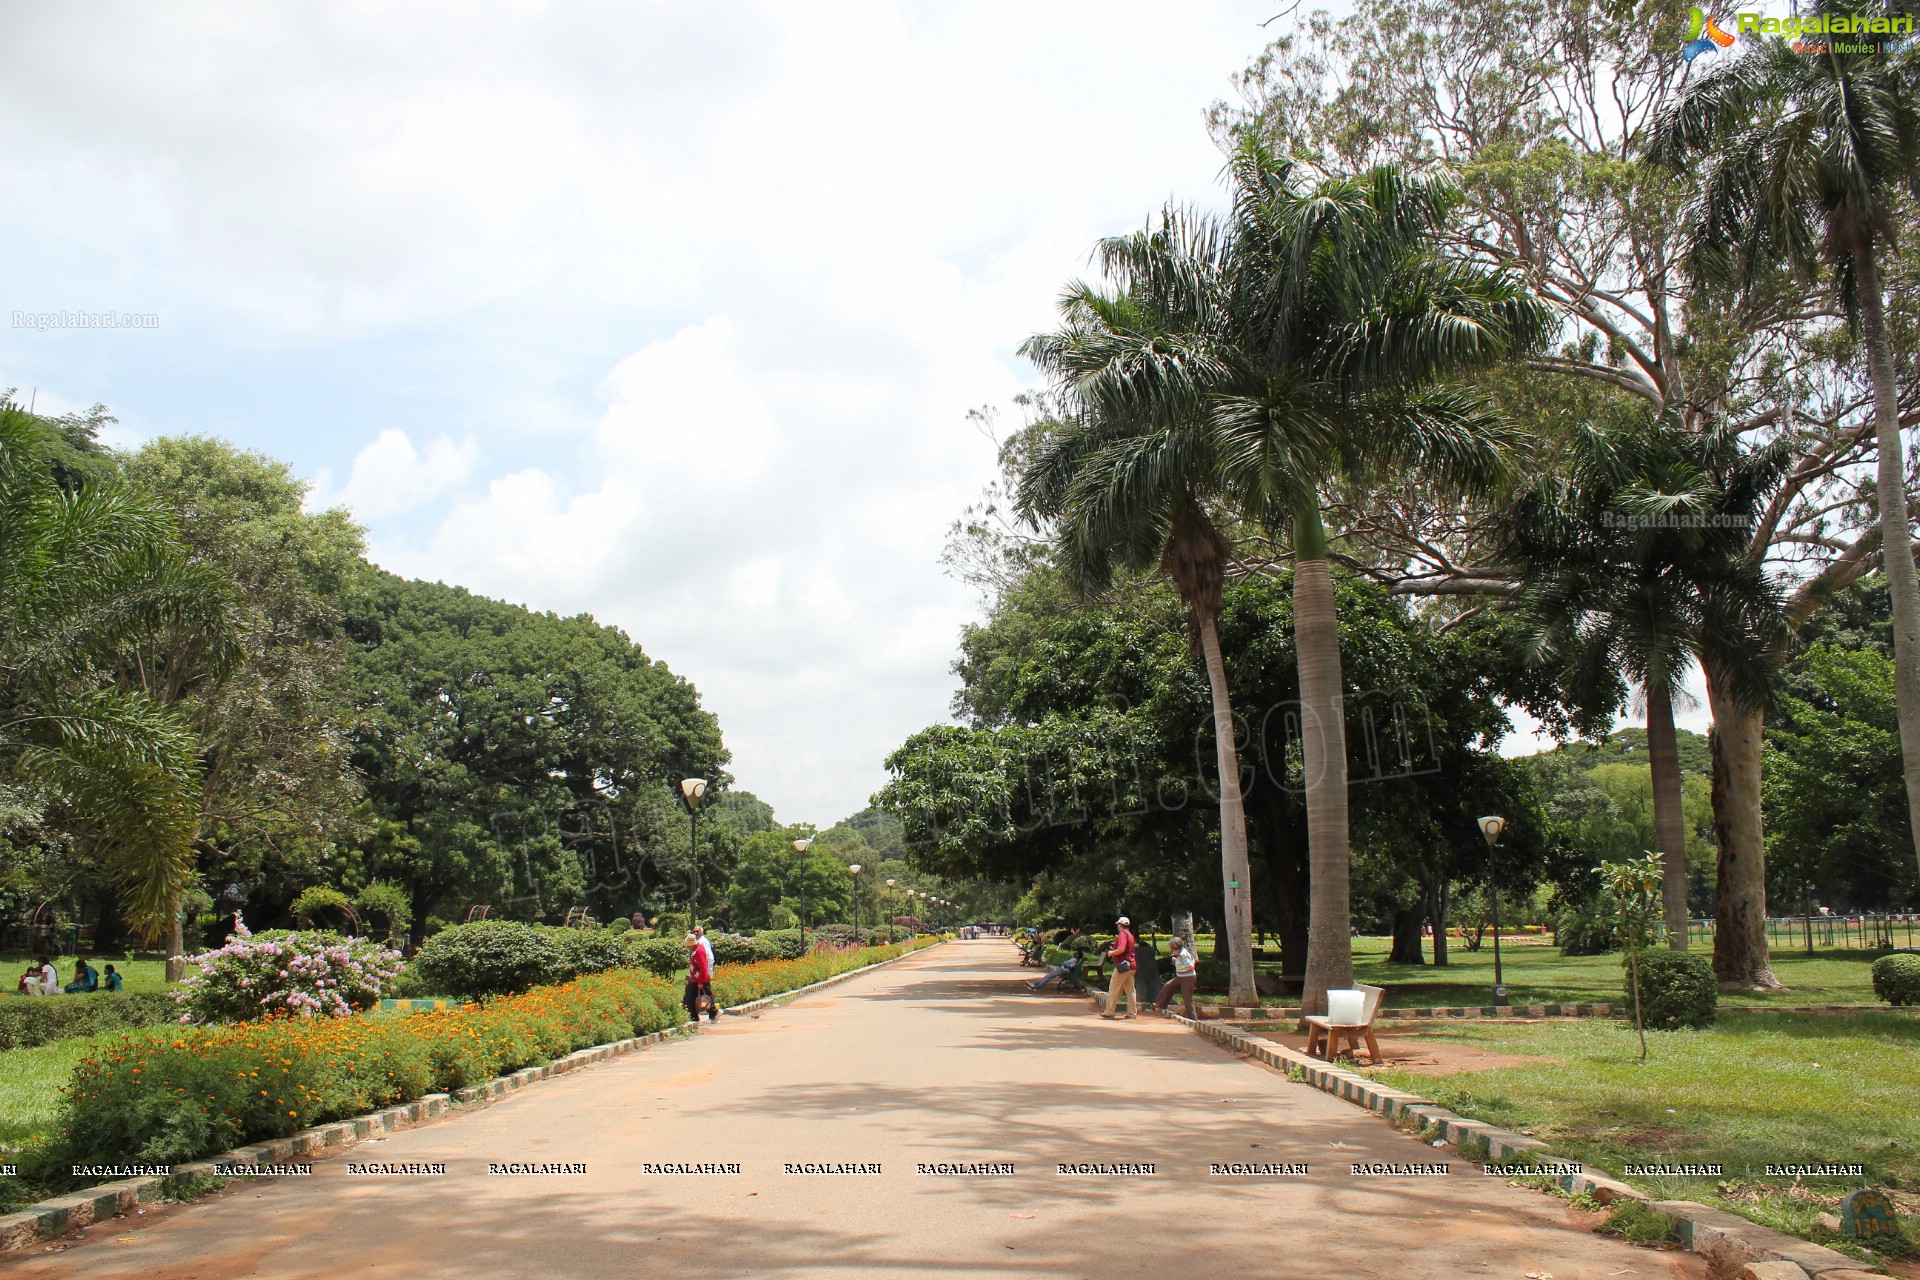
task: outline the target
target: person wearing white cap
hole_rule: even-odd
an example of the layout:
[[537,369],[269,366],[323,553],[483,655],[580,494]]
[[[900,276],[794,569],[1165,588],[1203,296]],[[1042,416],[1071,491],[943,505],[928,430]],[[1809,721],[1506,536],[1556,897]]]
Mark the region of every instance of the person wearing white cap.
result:
[[1130,1020],[1139,1016],[1140,999],[1135,987],[1135,972],[1137,952],[1136,940],[1130,929],[1130,921],[1124,914],[1116,920],[1117,932],[1114,940],[1105,955],[1114,964],[1107,1000],[1106,1010],[1101,1016],[1107,1019],[1115,1019],[1118,1001],[1122,997],[1126,998],[1128,1011],[1124,1017]]

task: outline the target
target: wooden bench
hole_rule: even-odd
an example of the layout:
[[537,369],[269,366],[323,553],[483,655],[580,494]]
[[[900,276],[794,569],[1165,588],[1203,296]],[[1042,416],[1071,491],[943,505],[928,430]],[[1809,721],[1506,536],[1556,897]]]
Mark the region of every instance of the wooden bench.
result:
[[1325,1015],[1311,1015],[1304,1019],[1309,1029],[1305,1053],[1332,1061],[1340,1053],[1342,1040],[1346,1040],[1350,1049],[1364,1041],[1372,1061],[1378,1063],[1382,1056],[1371,1028],[1381,1004],[1384,988],[1360,983],[1354,988],[1365,994],[1361,1022],[1336,1024]]

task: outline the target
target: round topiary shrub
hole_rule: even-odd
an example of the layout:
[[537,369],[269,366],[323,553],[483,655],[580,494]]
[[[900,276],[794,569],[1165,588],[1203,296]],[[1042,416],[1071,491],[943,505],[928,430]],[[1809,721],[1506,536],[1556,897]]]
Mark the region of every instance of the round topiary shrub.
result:
[[1898,1006],[1920,1006],[1920,954],[1897,953],[1881,957],[1871,965],[1871,980],[1876,996],[1888,1004]]
[[399,953],[365,940],[349,940],[329,931],[267,931],[254,936],[238,921],[236,932],[221,949],[188,958],[189,974],[172,998],[182,1009],[179,1021],[193,1023],[240,1022],[275,1016],[346,1016],[375,1004],[403,968]]
[[[1645,1027],[1650,1030],[1666,1030],[1708,1027],[1715,1021],[1718,993],[1717,979],[1707,958],[1698,954],[1661,949],[1641,952],[1637,961],[1640,986],[1641,1013]],[[1633,994],[1630,981],[1626,986],[1627,1009],[1631,1012]]]
[[630,918],[622,916],[616,918],[607,925],[607,932],[617,935],[630,931],[634,927]]
[[355,895],[354,904],[364,925],[379,936],[389,938],[405,930],[412,922],[412,903],[410,895],[398,885],[375,880]]
[[359,923],[359,916],[352,903],[345,893],[332,887],[316,885],[306,888],[294,899],[290,909],[296,923],[303,928],[332,928],[343,925],[354,930]]
[[413,970],[421,984],[438,996],[483,997],[521,991],[536,985],[557,981],[564,975],[565,957],[547,930],[524,922],[488,920],[448,927],[428,938],[413,959]]
[[561,955],[560,971],[555,980],[565,980],[593,973],[630,966],[633,962],[617,933],[609,929],[575,929],[553,929],[550,934]]

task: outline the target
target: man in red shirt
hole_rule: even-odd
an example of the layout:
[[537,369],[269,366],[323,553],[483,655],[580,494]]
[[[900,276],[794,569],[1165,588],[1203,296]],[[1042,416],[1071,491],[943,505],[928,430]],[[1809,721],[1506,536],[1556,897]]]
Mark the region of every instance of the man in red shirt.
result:
[[1119,998],[1126,997],[1128,1011],[1124,1016],[1130,1020],[1138,1016],[1140,1001],[1134,985],[1138,942],[1131,931],[1128,917],[1122,916],[1117,919],[1117,932],[1113,942],[1105,954],[1107,959],[1114,963],[1107,1000],[1106,1010],[1101,1016],[1107,1019],[1114,1019]]
[[703,1007],[708,1013],[710,1022],[717,1022],[718,1013],[712,990],[712,962],[709,951],[696,936],[689,934],[686,940],[689,954],[689,965],[684,1002],[693,1021],[697,1023]]

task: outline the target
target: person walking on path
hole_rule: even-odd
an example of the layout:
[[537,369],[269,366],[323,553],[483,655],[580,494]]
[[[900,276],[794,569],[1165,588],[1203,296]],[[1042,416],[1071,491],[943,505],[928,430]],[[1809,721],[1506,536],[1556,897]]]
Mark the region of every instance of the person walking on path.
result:
[[690,934],[686,941],[689,957],[689,968],[684,1003],[693,1021],[697,1023],[703,1009],[708,1013],[711,1022],[717,1022],[717,1005],[711,987],[713,968],[711,954],[702,939]]
[[1126,1000],[1128,1011],[1125,1017],[1130,1020],[1137,1018],[1140,1002],[1135,986],[1135,969],[1138,943],[1131,931],[1128,917],[1122,916],[1117,919],[1117,935],[1104,956],[1114,964],[1108,993],[1106,1010],[1101,1016],[1106,1019],[1115,1019],[1117,1004],[1122,997]]
[[705,933],[703,926],[693,925],[692,932],[700,947],[705,951],[708,967],[710,971],[717,965],[717,958],[711,942]]
[[1176,935],[1172,942],[1173,979],[1162,987],[1156,1002],[1156,1009],[1164,1014],[1176,989],[1184,1001],[1184,1016],[1191,1020],[1197,1020],[1193,997],[1197,981],[1197,957],[1190,943],[1186,938]]

